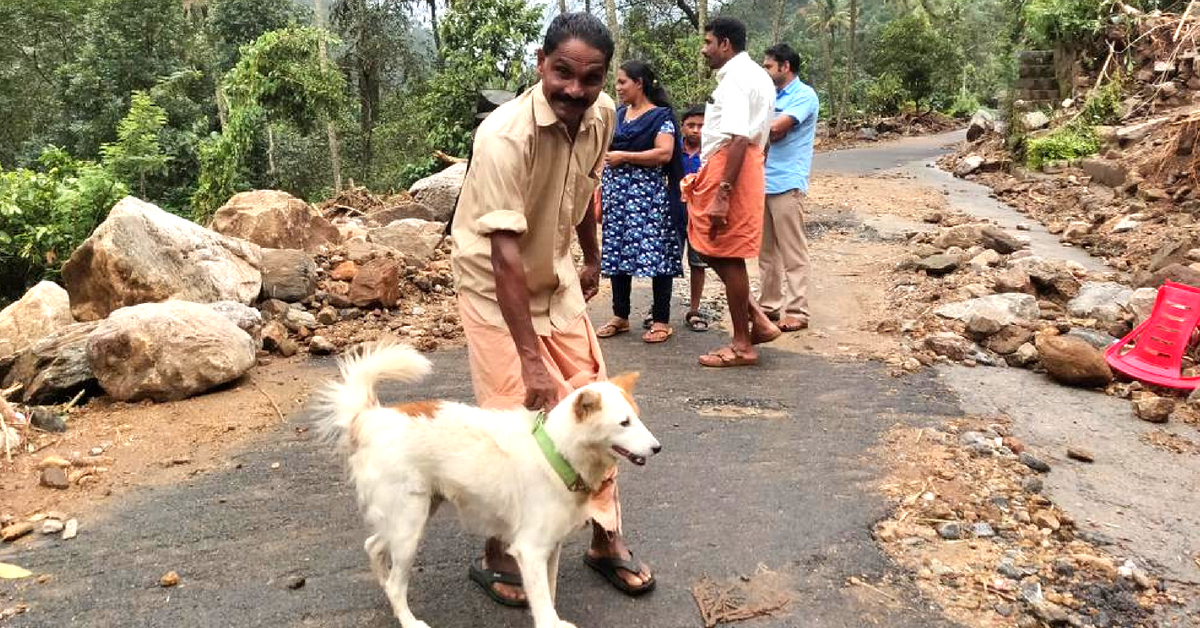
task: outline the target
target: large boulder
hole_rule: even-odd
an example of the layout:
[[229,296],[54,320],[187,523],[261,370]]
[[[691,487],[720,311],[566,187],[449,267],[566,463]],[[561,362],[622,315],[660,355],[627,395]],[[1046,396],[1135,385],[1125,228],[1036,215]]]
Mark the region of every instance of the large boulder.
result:
[[86,351],[87,339],[100,322],[75,323],[61,328],[35,343],[18,355],[11,369],[3,380],[3,387],[7,389],[18,383],[23,387],[16,393],[18,399],[31,404],[51,404],[69,401],[81,391],[95,392],[99,389],[92,372]]
[[1023,129],[1028,132],[1039,130],[1050,126],[1051,119],[1043,111],[1033,111],[1023,114],[1019,120]]
[[1067,303],[1067,309],[1072,317],[1094,319],[1104,324],[1111,324],[1123,321],[1133,293],[1132,288],[1115,282],[1084,282],[1081,286],[1076,296]]
[[42,281],[25,293],[22,298],[0,311],[0,359],[15,355],[53,332],[74,322],[71,313],[68,292],[53,282]]
[[238,378],[248,371],[256,362],[256,345],[249,335],[223,315],[206,305],[181,301],[170,301],[161,303],[150,303],[119,309],[100,324],[87,340],[87,354],[93,373],[106,392],[119,401],[133,401],[147,399],[158,401],[178,400],[198,394]]
[[396,306],[399,296],[399,265],[395,260],[387,258],[377,258],[360,267],[350,286],[348,298],[353,305],[361,308],[377,306],[388,308]]
[[398,220],[417,219],[431,221],[435,220],[435,212],[427,206],[419,202],[409,201],[378,209],[369,213],[364,216],[365,220],[375,226],[386,226]]
[[310,255],[302,250],[292,249],[264,249],[262,253],[262,286],[260,299],[277,299],[287,302],[297,302],[305,300],[315,294],[318,281],[316,264]]
[[1021,293],[1005,293],[990,295],[961,302],[947,304],[935,309],[935,314],[944,318],[959,320],[969,323],[976,319],[984,319],[994,322],[996,329],[1022,322],[1038,320],[1040,316],[1040,312],[1036,297]]
[[1052,335],[1040,332],[1036,337],[1035,344],[1042,365],[1053,379],[1065,384],[1086,387],[1098,387],[1105,386],[1113,380],[1113,375],[1101,351],[1085,340],[1076,337]]
[[995,116],[990,112],[986,110],[980,109],[971,118],[967,131],[967,140],[974,142],[995,129]]
[[367,238],[369,242],[396,250],[407,258],[425,261],[431,257],[443,239],[444,224],[416,219],[404,219],[370,231]]
[[433,213],[433,220],[447,222],[453,213],[455,205],[465,177],[467,168],[465,163],[453,165],[446,169],[429,177],[419,180],[410,187],[409,191],[415,200],[428,207]]
[[1100,158],[1089,158],[1080,161],[1079,168],[1095,182],[1115,189],[1125,184],[1129,174],[1128,167],[1119,161]]
[[299,249],[313,253],[325,245],[341,243],[341,233],[312,206],[286,192],[274,190],[256,190],[236,194],[213,215],[212,228],[219,233],[249,241],[262,247],[276,249]]
[[977,171],[981,168],[985,161],[984,157],[977,155],[970,155],[960,160],[954,169],[954,174],[959,177],[964,177]]
[[258,297],[261,287],[261,250],[254,244],[221,235],[136,198],[126,197],[114,207],[105,221],[72,255],[63,268],[63,279],[70,298],[72,314],[78,321],[100,320],[121,307],[176,299],[200,302],[231,300],[248,304]]

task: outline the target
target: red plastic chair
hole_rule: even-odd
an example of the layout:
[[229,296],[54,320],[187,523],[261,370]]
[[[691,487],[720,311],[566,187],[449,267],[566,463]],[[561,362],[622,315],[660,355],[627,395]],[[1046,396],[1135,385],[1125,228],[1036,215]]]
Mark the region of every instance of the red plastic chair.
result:
[[[1181,374],[1182,357],[1187,349],[1193,331],[1200,322],[1200,289],[1168,281],[1159,289],[1151,316],[1124,338],[1110,347],[1105,353],[1106,360],[1112,368],[1143,382],[1173,388],[1191,390],[1200,385],[1200,377],[1184,378]],[[1136,343],[1128,352],[1121,353],[1131,341]]]

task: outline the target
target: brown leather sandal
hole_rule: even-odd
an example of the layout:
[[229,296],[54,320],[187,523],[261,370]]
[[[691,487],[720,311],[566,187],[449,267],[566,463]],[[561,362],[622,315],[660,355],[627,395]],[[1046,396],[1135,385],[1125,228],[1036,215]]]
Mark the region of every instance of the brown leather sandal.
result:
[[655,344],[664,342],[670,338],[673,334],[673,329],[668,325],[661,323],[654,323],[649,330],[642,335],[643,342],[650,344]]

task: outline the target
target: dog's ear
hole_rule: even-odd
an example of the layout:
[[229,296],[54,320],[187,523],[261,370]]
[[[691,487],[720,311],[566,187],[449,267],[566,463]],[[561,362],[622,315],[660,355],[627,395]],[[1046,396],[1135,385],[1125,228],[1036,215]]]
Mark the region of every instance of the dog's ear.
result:
[[599,411],[601,407],[602,399],[601,394],[595,390],[585,389],[580,392],[577,396],[573,405],[573,410],[576,420],[581,422]]
[[610,382],[624,390],[627,394],[632,394],[635,386],[640,377],[640,372],[629,372],[617,376],[610,379]]

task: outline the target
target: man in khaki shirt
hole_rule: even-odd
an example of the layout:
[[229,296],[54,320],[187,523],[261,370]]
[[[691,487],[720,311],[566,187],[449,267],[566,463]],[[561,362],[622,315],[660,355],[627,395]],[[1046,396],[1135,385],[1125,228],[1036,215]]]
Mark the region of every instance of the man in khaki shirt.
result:
[[[493,111],[478,128],[471,162],[451,228],[453,249],[452,260],[475,393],[481,407],[548,410],[575,388],[607,378],[596,334],[585,312],[586,302],[598,292],[600,255],[591,203],[616,120],[613,101],[602,92],[614,48],[610,34],[598,19],[582,12],[558,16],[550,25],[538,57],[539,84]],[[650,590],[655,582],[645,566],[634,562],[622,539],[614,473],[591,497],[594,530],[592,546],[584,560],[631,596]],[[520,606],[527,604],[515,563],[497,539],[488,539],[483,563],[471,566],[471,577],[498,603]],[[571,231],[577,235],[583,254],[583,269],[577,273],[571,254]]]

